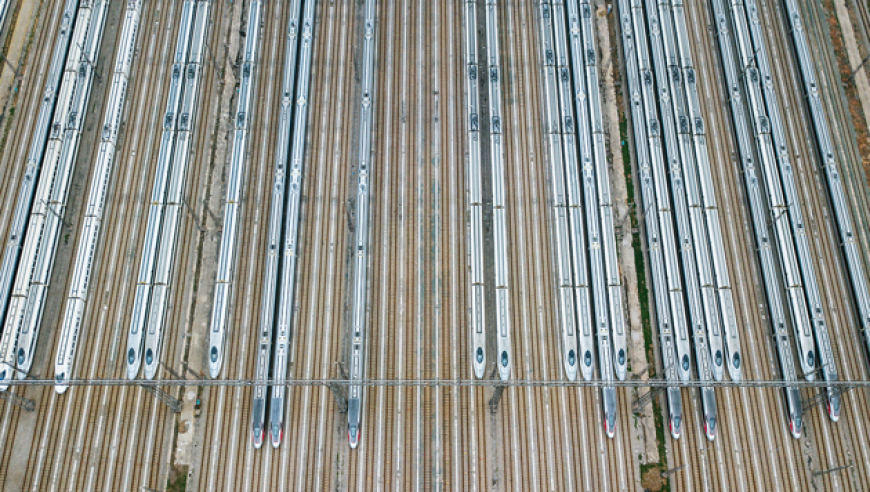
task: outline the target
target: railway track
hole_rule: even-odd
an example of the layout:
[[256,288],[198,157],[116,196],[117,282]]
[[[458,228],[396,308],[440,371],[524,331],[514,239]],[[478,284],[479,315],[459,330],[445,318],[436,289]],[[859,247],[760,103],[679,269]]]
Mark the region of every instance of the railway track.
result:
[[[809,123],[810,117],[802,97],[800,73],[790,40],[789,24],[782,3],[765,2],[760,5],[761,22],[771,28],[768,40],[774,63],[775,78],[778,82],[780,95],[787,106],[784,111],[800,116],[787,119],[786,125],[797,159],[798,190],[807,209],[810,220],[810,242],[815,256],[822,260],[819,270],[823,304],[827,306],[835,333],[832,341],[837,366],[852,377],[866,372],[862,359],[861,341],[853,329],[856,311],[851,299],[851,285],[843,266],[842,251],[832,239],[838,236],[821,168],[818,154],[814,146],[815,135]],[[816,484],[831,490],[866,489],[868,468],[867,437],[856,425],[855,418],[868,412],[866,394],[859,392],[844,401],[849,417],[834,425],[822,417],[821,408],[814,410],[808,422],[822,470],[838,467],[844,456],[854,456],[854,468],[848,472],[823,476],[816,480]]]
[[[25,70],[20,82],[19,90],[26,94],[40,94],[48,71],[29,68],[47,66],[53,53],[54,43],[64,5],[58,1],[51,9],[42,9],[34,24],[26,27],[33,35],[34,43],[27,49],[33,51],[27,55],[28,63],[24,65]],[[29,143],[29,136],[36,122],[31,118],[14,118],[7,123],[9,131],[2,155],[4,162],[9,163],[0,169],[0,183],[19,183],[24,173],[26,154]],[[2,411],[2,421],[0,421],[0,449],[7,450],[12,445],[9,436],[14,436],[21,414],[19,408],[7,404]],[[17,196],[17,186],[4,186],[0,192],[0,203],[4,204],[0,213],[0,234],[6,239],[13,215]],[[43,100],[40,96],[36,96],[19,99],[16,109],[21,108],[20,114],[35,114]],[[12,453],[4,452],[0,461],[0,478],[8,478]],[[16,390],[17,394],[27,396],[27,392]]]
[[[30,136],[36,123],[36,118],[14,118],[15,114],[22,115],[36,114],[42,102],[42,97],[26,97],[30,94],[41,93],[48,75],[48,67],[50,63],[64,5],[60,2],[55,2],[50,5],[39,9],[33,23],[26,25],[27,19],[20,19],[18,29],[26,28],[32,37],[31,43],[25,46],[27,61],[22,67],[23,72],[18,81],[18,95],[10,98],[9,110],[4,119],[2,127],[10,129],[3,145],[2,157],[4,161],[13,165],[5,165],[0,171],[0,183],[20,183],[25,170],[26,158],[30,143]],[[15,209],[15,204],[18,193],[18,186],[8,186],[0,190],[0,202],[3,206],[0,215],[0,237],[7,238],[8,231]],[[14,107],[10,101],[16,101]]]
[[[237,242],[237,259],[233,272],[231,300],[224,348],[226,352],[222,378],[253,377],[256,363],[256,334],[260,315],[259,303],[265,259],[262,248],[265,240],[271,182],[273,172],[278,116],[274,110],[281,96],[281,71],[288,10],[277,4],[262,5],[260,19],[255,32],[237,32],[232,26],[246,26],[251,4],[240,2],[236,8],[228,12],[222,25],[223,49],[228,50],[223,65],[224,79],[221,84],[220,104],[215,156],[208,180],[202,186],[208,189],[207,210],[202,211],[203,217],[217,209],[218,218],[223,215],[223,198],[229,184],[231,136],[236,123],[231,115],[239,97],[237,88],[243,68],[240,62],[246,37],[260,36],[260,47],[252,96],[254,104],[248,118],[249,133],[246,168],[242,177],[239,222],[243,237],[251,239]],[[205,391],[203,397],[206,420],[201,438],[202,454],[191,459],[200,466],[193,470],[192,486],[212,490],[252,490],[268,480],[268,476],[253,472],[251,463],[255,456],[251,443],[251,388],[220,388]],[[215,279],[209,260],[217,251],[218,230],[208,229],[202,236],[200,247],[204,248],[200,287],[211,301]],[[205,324],[210,317],[213,306],[206,300],[206,308],[198,313]],[[205,357],[192,351],[190,357]]]
[[[198,444],[189,487],[210,490],[428,489],[635,490],[640,486],[631,438],[630,394],[619,389],[616,439],[605,437],[600,391],[590,388],[507,388],[495,413],[488,411],[492,387],[379,387],[366,389],[362,445],[348,449],[345,421],[327,387],[287,388],[286,440],[278,450],[250,446],[250,387],[203,389],[203,418],[190,423]],[[369,338],[366,349],[366,376],[377,378],[471,378],[467,283],[467,135],[464,123],[463,7],[460,2],[379,1],[377,23],[377,93],[371,241]],[[304,196],[299,284],[288,378],[331,378],[339,374],[338,361],[347,360],[346,279],[350,262],[347,200],[354,180],[361,17],[356,2],[318,5]],[[173,463],[176,419],[164,404],[139,386],[74,388],[61,397],[48,388],[16,389],[37,402],[32,415],[8,404],[0,412],[0,480],[4,488],[34,490],[113,490],[163,486]],[[561,335],[557,327],[553,250],[539,247],[552,239],[548,156],[543,141],[539,42],[540,4],[498,1],[503,82],[503,129],[505,153],[514,378],[531,380],[559,378],[562,373]],[[869,413],[864,390],[845,392],[843,418],[834,425],[817,409],[807,411],[805,438],[798,442],[788,435],[780,390],[717,389],[721,432],[712,444],[702,435],[697,392],[684,390],[685,432],[679,441],[666,439],[668,467],[688,466],[670,477],[673,490],[787,490],[791,489],[860,490],[870,488],[870,459],[859,417]],[[140,236],[145,232],[148,193],[152,182],[180,1],[164,0],[145,4],[123,129],[96,266],[77,371],[87,377],[124,377],[123,342],[132,307]],[[209,313],[213,281],[208,264],[216,247],[234,93],[234,63],[248,2],[214,2],[198,119],[184,215],[163,360],[176,373],[192,358],[205,358],[194,343]],[[287,7],[265,2],[260,32],[262,47],[244,186],[239,248],[224,377],[252,378],[264,261],[262,248],[272,175]],[[731,131],[707,134],[745,353],[744,378],[773,379],[779,372],[768,336],[769,323]],[[843,379],[867,378],[866,357],[852,327],[853,309],[822,179],[817,170],[812,130],[802,116],[786,122],[824,301],[828,309],[835,356]],[[708,4],[686,3],[707,128],[730,128]],[[805,115],[780,3],[759,1],[784,112]],[[615,101],[614,85],[608,78],[618,59],[611,24],[617,17],[595,13],[603,102]],[[57,344],[60,301],[51,301],[33,373],[46,375]],[[41,13],[53,20],[35,31],[34,65],[50,51],[59,7]],[[28,122],[13,119],[4,157],[24,154]],[[611,153],[619,140],[618,123],[604,112]],[[24,73],[22,95],[42,84],[36,70]],[[70,213],[68,250],[76,246],[79,215]],[[68,288],[65,269],[55,271],[58,300]],[[814,478],[812,473],[848,462],[853,469]],[[107,36],[99,64],[109,66],[115,49]],[[21,442],[29,432],[34,439],[21,454],[1,451]],[[12,165],[0,169],[0,183],[19,179]],[[92,159],[84,159],[75,173],[86,184]],[[99,139],[85,133],[82,147],[92,152]],[[19,103],[24,115],[38,98],[26,96]],[[836,66],[825,57],[821,65],[834,74]],[[166,389],[174,398],[192,389]],[[14,199],[1,188],[0,204]]]
[[[88,414],[90,402],[100,395],[102,405],[106,404],[106,396],[102,390],[92,390],[72,397],[60,398],[45,391],[39,408],[48,411],[42,417],[34,435],[34,442],[39,442],[39,447],[32,448],[29,466],[32,471],[25,486],[37,490],[52,488],[57,489],[65,486],[61,479],[67,479],[70,488],[75,488],[76,479],[83,484],[88,478],[92,479],[95,472],[93,457],[89,462],[88,474],[82,473],[62,476],[57,469],[68,464],[62,458],[66,453],[59,453],[55,447],[60,442],[70,441],[82,458],[92,456],[93,446],[99,448],[100,441],[87,430],[95,431],[91,425],[96,419],[101,424],[105,421],[101,418],[94,419],[98,414],[96,410],[87,420],[83,417],[77,422],[72,422],[71,415],[72,411]],[[86,338],[89,344],[101,345],[104,341],[106,326],[105,319],[109,314],[103,309],[92,331]],[[36,355],[42,359],[50,359],[56,344],[54,329],[48,329],[44,335]],[[125,187],[129,187],[133,176],[138,176],[142,166],[132,166],[126,169],[122,163],[119,168],[117,183],[125,182]],[[79,364],[95,377],[105,377],[102,365],[91,357]],[[94,304],[102,305],[108,301],[109,305],[116,306],[121,305],[118,292],[101,292]],[[78,176],[89,176],[90,158],[83,159],[80,152]],[[108,270],[116,269],[118,264],[109,258],[111,251],[103,253],[100,263],[110,263]],[[114,48],[110,42],[103,45],[103,54],[108,53],[108,63],[110,67],[114,53]],[[51,417],[56,414],[65,416],[63,427],[51,426],[46,424],[58,421]],[[112,237],[123,224],[106,229],[107,237]],[[98,276],[95,285],[105,285],[106,279],[104,273],[102,278]],[[71,226],[73,234],[78,228],[73,217]],[[66,288],[66,281],[56,282],[60,289]],[[46,322],[54,323],[60,320],[46,318]],[[157,93],[146,96],[151,102]],[[150,29],[143,29],[143,35],[149,35]],[[95,118],[102,118],[102,111],[99,111]],[[40,367],[40,373],[47,371],[47,367]],[[135,98],[131,98],[131,105],[137,104]],[[95,352],[106,349],[90,349]],[[67,433],[76,436],[75,441]],[[141,66],[143,62],[137,61],[136,65]],[[86,442],[85,435],[91,437]],[[121,205],[122,211],[127,207]],[[50,301],[49,312],[52,310]],[[132,213],[126,216],[132,218]],[[113,254],[115,261],[117,256]]]
[[[745,246],[751,239],[743,191],[733,158],[734,142],[729,132],[708,132],[708,148],[718,195],[720,217],[724,226],[723,236],[727,238],[726,251],[730,271],[734,272],[735,282],[733,288],[736,298],[738,325],[745,341],[744,350],[749,359],[744,365],[745,377],[771,377],[771,367],[767,362],[772,355],[768,344],[760,354],[757,347],[763,342],[766,331],[753,329],[752,326],[767,326],[763,312],[749,308],[763,293],[755,270],[740,269],[740,265],[755,264],[755,255]],[[758,456],[757,434],[742,435],[740,429],[749,428],[754,421],[768,427],[778,416],[770,417],[767,408],[782,409],[776,403],[780,395],[741,390],[737,391],[719,391],[720,435],[711,447],[696,433],[690,433],[684,438],[688,448],[682,451],[684,459],[691,455],[698,456],[704,448],[708,448],[704,454],[705,468],[716,473],[706,476],[698,466],[691,466],[685,472],[672,476],[671,480],[680,488],[686,488],[690,482],[695,488],[716,478],[736,490],[751,490],[758,487],[774,490],[774,483],[768,480],[772,474],[756,474],[751,458]],[[686,2],[685,8],[699,83],[698,87],[707,128],[728,128],[730,124],[729,116],[723,110],[720,88],[723,81],[712,29],[709,7]],[[698,409],[692,401],[691,418],[696,418]],[[732,464],[726,472],[722,469],[722,462]],[[678,466],[683,461],[675,461],[667,466]],[[769,436],[769,432],[764,432],[761,436]]]

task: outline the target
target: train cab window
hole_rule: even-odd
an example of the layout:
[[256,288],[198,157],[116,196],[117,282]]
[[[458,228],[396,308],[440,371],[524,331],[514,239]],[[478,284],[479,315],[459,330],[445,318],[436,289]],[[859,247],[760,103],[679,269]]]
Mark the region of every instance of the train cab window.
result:
[[25,352],[23,348],[19,348],[18,351],[18,363],[19,365],[23,365],[25,360]]
[[717,366],[721,366],[723,361],[723,356],[721,351],[717,349],[715,356],[715,362]]
[[217,361],[218,355],[218,351],[216,347],[212,347],[210,351],[210,359],[213,363]]
[[576,362],[575,354],[574,350],[570,350],[568,356],[568,361],[569,365],[574,366]]
[[673,423],[674,429],[675,429],[679,430],[681,425],[681,418],[680,416],[676,416],[674,417],[673,418]]
[[813,367],[815,362],[814,352],[813,351],[809,351],[808,356],[808,365],[811,367]]
[[133,348],[129,349],[127,358],[128,360],[128,364],[132,365],[134,363],[135,359],[135,352]]
[[152,349],[149,348],[146,352],[145,356],[146,364],[150,365],[153,361],[153,353]]
[[682,359],[682,366],[684,371],[685,371],[689,370],[689,366],[690,366],[689,362],[689,358],[688,355],[684,355]]
[[618,353],[618,357],[617,358],[618,362],[620,365],[624,365],[626,361],[626,358],[624,349],[620,349]]
[[716,419],[715,417],[711,417],[708,422],[708,432],[712,434],[713,433],[715,432],[716,426]]
[[800,416],[795,416],[793,419],[795,429],[798,433],[802,428],[802,421]]
[[584,358],[584,363],[587,367],[590,366],[591,366],[592,360],[591,352],[586,350]]
[[65,373],[60,373],[62,374],[56,375],[56,383],[61,384],[65,379]]
[[503,367],[507,367],[508,363],[508,355],[506,351],[503,351],[501,355],[501,363]]
[[481,347],[478,347],[478,348],[476,352],[476,359],[478,363],[482,363],[484,359],[483,351]]

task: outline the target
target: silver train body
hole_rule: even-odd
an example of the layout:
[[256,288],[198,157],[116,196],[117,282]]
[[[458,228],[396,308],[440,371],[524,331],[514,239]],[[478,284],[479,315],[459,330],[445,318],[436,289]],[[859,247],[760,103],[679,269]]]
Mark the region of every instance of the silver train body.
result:
[[197,4],[195,21],[193,27],[188,64],[185,71],[184,92],[179,116],[171,170],[160,234],[159,247],[153,281],[152,295],[145,333],[144,354],[144,376],[148,379],[153,379],[157,372],[163,341],[163,335],[169,305],[172,269],[176,254],[176,247],[184,206],[184,195],[190,151],[193,141],[193,132],[201,80],[205,46],[205,37],[209,22],[210,2],[201,0]]
[[[584,199],[591,288],[592,292],[591,317],[593,324],[592,330],[598,343],[598,366],[601,380],[610,381],[617,377],[624,378],[625,360],[624,339],[620,350],[614,352],[613,337],[618,337],[624,323],[622,316],[621,285],[616,285],[608,267],[608,229],[610,240],[614,241],[609,194],[609,178],[606,163],[597,68],[597,58],[591,6],[586,2],[568,1],[567,16],[570,38],[568,63],[574,86],[574,107],[576,118],[575,132],[578,144],[578,171],[582,180],[582,195]],[[605,431],[609,438],[615,436],[616,408],[615,388],[603,387],[602,398]],[[572,217],[579,226],[579,202]],[[582,365],[592,361],[588,354],[584,354]],[[614,359],[622,372],[614,368]],[[615,262],[615,248],[612,257]]]
[[484,258],[483,193],[479,112],[479,87],[480,65],[478,61],[477,26],[477,0],[466,0],[464,14],[465,41],[467,130],[468,146],[468,179],[470,218],[469,235],[470,297],[470,319],[472,347],[472,365],[475,376],[479,379],[484,377],[486,362],[486,324],[484,270]]
[[363,36],[359,147],[357,175],[356,208],[356,224],[354,230],[352,269],[353,273],[350,290],[351,348],[349,368],[351,384],[348,391],[348,440],[351,448],[357,448],[361,438],[363,387],[353,382],[359,382],[364,377],[364,349],[367,307],[369,240],[369,197],[371,181],[370,175],[373,155],[372,142],[372,133],[374,129],[375,81],[376,0],[365,0],[363,14],[364,29]]
[[[751,213],[761,268],[761,276],[764,282],[772,328],[773,343],[777,352],[783,379],[787,381],[795,381],[797,377],[789,340],[788,327],[779,286],[775,260],[773,256],[771,240],[768,234],[768,216],[765,212],[764,198],[760,189],[758,172],[753,157],[750,134],[743,103],[743,96],[740,89],[740,79],[731,45],[731,32],[722,0],[712,0],[721,56],[730,99],[731,110]],[[799,391],[794,387],[786,387],[785,392],[790,432],[795,438],[800,437],[802,414]]]
[[233,137],[225,199],[226,205],[224,213],[217,269],[216,287],[209,331],[208,361],[210,377],[215,380],[219,375],[222,366],[230,302],[229,297],[232,290],[232,281],[238,231],[239,212],[247,148],[249,122],[253,120],[251,109],[251,101],[254,96],[254,86],[257,67],[257,53],[259,41],[259,29],[262,3],[258,0],[252,0],[249,5],[248,19],[238,93],[237,109],[233,120],[235,125]]
[[[567,155],[563,155],[561,122],[562,114],[559,103],[560,92],[557,87],[557,71],[554,45],[552,5],[542,2],[539,6],[542,48],[544,91],[544,127],[547,134],[548,153],[550,158],[552,191],[553,195],[554,219],[553,229],[555,252],[555,265],[559,307],[558,311],[563,350],[563,366],[566,377],[570,380],[576,379],[577,371],[577,339],[575,301],[574,296],[574,276],[569,238],[568,199],[565,187],[566,181],[563,157],[567,160]],[[589,374],[591,378],[592,367],[590,363]],[[573,114],[573,109],[569,107],[567,111]],[[576,149],[574,157],[576,163]]]
[[[146,233],[143,239],[143,247],[131,320],[127,343],[126,360],[126,379],[135,379],[141,366],[143,349],[151,306],[156,266],[160,248],[161,230],[167,197],[167,191],[172,165],[173,154],[180,117],[179,113],[185,82],[185,77],[196,5],[195,0],[185,0],[181,8],[179,29],[170,76],[170,86],[157,161],[157,165],[148,214]],[[152,365],[154,353],[152,348]]]
[[[585,52],[587,97],[592,133],[593,164],[595,171],[598,199],[598,213],[600,220],[600,241],[603,254],[604,271],[607,287],[607,299],[610,321],[614,374],[620,381],[625,379],[627,367],[626,338],[625,321],[621,276],[618,264],[608,163],[606,157],[605,134],[598,76],[596,35],[593,23],[594,16],[592,7],[587,0],[581,0],[579,6],[579,15]],[[586,207],[591,211],[596,209]]]
[[[640,79],[641,93],[647,125],[647,146],[650,156],[652,182],[658,218],[670,310],[670,328],[674,337],[676,369],[680,379],[686,381],[691,377],[690,346],[686,310],[677,254],[677,244],[664,159],[664,145],[661,134],[661,126],[656,105],[657,98],[647,45],[644,41],[635,44]],[[631,1],[631,10],[635,32],[643,33],[640,38],[646,38],[645,15],[642,3],[636,0]]]
[[60,342],[55,360],[55,390],[62,395],[68,387],[67,382],[72,376],[74,360],[87,300],[89,282],[100,235],[106,196],[111,178],[118,132],[121,123],[127,91],[127,84],[135,48],[142,0],[131,0],[127,4],[120,36],[120,41],[113,70],[107,108],[105,112],[99,147],[86,203],[85,216],[75,257],[71,284],[62,321]]
[[[624,56],[628,86],[631,120],[636,152],[635,159],[637,163],[642,209],[648,213],[643,213],[656,313],[656,323],[662,355],[662,359],[665,376],[668,381],[680,381],[670,309],[670,301],[656,199],[648,143],[647,113],[643,101],[640,73],[638,66],[638,51],[637,43],[644,43],[645,36],[636,39],[629,0],[620,0],[619,7],[622,28]],[[674,439],[678,439],[682,432],[682,402],[679,388],[670,387],[666,390],[669,430]]]
[[[42,315],[67,202],[67,197],[93,78],[93,63],[99,49],[107,4],[103,0],[79,5],[67,55],[62,82],[49,136],[49,150],[45,155],[34,204],[30,216],[30,225],[27,231],[12,294],[16,307],[13,317],[8,318],[4,332],[17,333],[17,348],[12,344],[2,344],[2,360],[9,372],[0,369],[0,379],[4,382],[12,378],[13,371],[19,379],[23,379],[31,367],[40,329]],[[6,389],[5,384],[0,384],[0,389]]]
[[496,0],[486,0],[485,9],[487,49],[487,57],[486,64],[488,80],[487,84],[490,107],[490,150],[492,193],[492,219],[494,234],[495,292],[496,363],[500,379],[505,380],[510,378],[512,366],[511,332],[511,321],[508,270],[509,261],[507,246],[507,220],[505,181],[505,162],[502,129],[502,97],[501,80],[502,76],[499,52],[499,31],[497,5]]
[[[22,178],[0,269],[0,324],[3,336],[0,340],[0,380],[9,381],[18,366],[18,345],[19,331],[25,308],[26,298],[21,295],[13,296],[13,288],[25,240],[25,232],[31,222],[31,209],[34,203],[47,203],[50,198],[50,185],[53,181],[53,174],[41,173],[44,158],[48,152],[48,143],[51,129],[58,123],[57,132],[60,133],[63,123],[54,121],[54,115],[67,115],[63,109],[55,111],[58,101],[61,87],[66,87],[65,92],[71,93],[73,81],[62,81],[78,8],[78,0],[66,0],[43,93],[43,99],[37,114]],[[38,182],[48,181],[36,198]],[[51,147],[53,153],[59,152],[56,141]],[[67,102],[59,108],[69,107]]]
[[[715,283],[704,280],[711,278],[708,273],[701,269],[702,296],[715,286],[721,317],[721,324],[709,322],[708,330],[715,377],[721,380],[720,362],[722,358],[732,380],[742,379],[740,344],[729,274],[718,214],[718,210],[706,142],[704,119],[701,110],[694,67],[682,0],[672,0],[672,10],[681,67],[686,89],[687,115],[695,148],[695,161],[697,165],[697,186],[694,197],[690,201],[690,207],[698,206],[702,210],[706,224]],[[705,300],[705,305],[712,306],[714,301]],[[693,180],[687,179],[691,192]],[[716,328],[721,328],[721,335],[717,336]],[[700,203],[697,198],[698,187],[700,192]],[[721,343],[715,340],[721,338]],[[724,350],[724,355],[718,350]]]
[[0,0],[0,29],[5,22],[8,12],[9,5],[11,0]]
[[283,437],[286,392],[287,388],[283,384],[287,377],[287,372],[294,313],[300,224],[301,192],[305,152],[307,121],[309,108],[310,76],[312,65],[316,1],[307,0],[303,8],[301,38],[298,51],[299,75],[297,79],[293,128],[290,152],[290,165],[289,182],[286,191],[286,221],[284,229],[284,255],[281,266],[280,291],[280,300],[277,311],[277,330],[274,351],[274,378],[275,384],[272,388],[270,406],[270,433],[273,447],[278,447]]
[[195,4],[188,0],[182,5],[182,16],[171,79],[170,94],[164,121],[164,132],[158,159],[157,175],[152,191],[152,200],[141,263],[127,352],[127,377],[134,380],[143,361],[145,365],[144,376],[153,380],[160,362],[164,327],[168,313],[171,281],[177,239],[184,206],[184,192],[201,78],[205,38],[209,20],[210,1],[201,0]]
[[[658,4],[658,19],[665,58],[667,65],[656,72],[666,77],[670,91],[673,121],[676,125],[680,175],[672,176],[672,189],[683,189],[682,197],[676,201],[678,210],[678,225],[681,232],[683,261],[684,265],[689,264],[689,268],[684,272],[688,286],[693,337],[702,329],[708,350],[705,354],[698,353],[696,340],[696,360],[701,374],[701,366],[709,365],[714,380],[721,380],[724,372],[723,338],[720,323],[720,310],[714,282],[710,251],[711,246],[703,212],[693,137],[692,123],[688,112],[687,93],[678,46],[680,36],[687,36],[686,32],[676,30],[673,23],[674,11],[669,0],[660,0]],[[697,267],[694,273],[689,272],[693,267]]]
[[[668,69],[662,42],[663,33],[655,2],[646,2],[646,18],[652,49],[653,70],[651,74],[658,83],[656,94],[661,116],[658,120],[661,126],[663,135],[662,156],[665,163],[661,177],[670,176],[671,192],[674,198],[672,202],[676,227],[676,248],[681,254],[683,276],[689,315],[687,322],[677,327],[679,335],[678,350],[680,354],[680,370],[689,373],[690,369],[690,358],[687,352],[681,352],[690,349],[690,339],[696,332],[705,330],[703,310],[701,303],[698,276],[692,252],[695,245],[690,228],[686,201],[685,184],[682,178],[682,165],[675,125],[675,115],[669,102],[675,98],[669,89],[668,78]],[[652,111],[648,113],[651,118],[656,118],[655,105],[651,103]],[[697,361],[699,368],[702,361]]]
[[[598,342],[598,361],[600,377],[604,380],[613,380],[612,355],[610,349],[610,321],[607,309],[607,295],[600,228],[598,216],[598,196],[594,165],[589,98],[590,92],[587,88],[586,59],[588,55],[585,37],[581,28],[588,26],[581,22],[580,10],[576,1],[568,1],[568,19],[570,31],[570,59],[569,63],[574,86],[574,106],[576,117],[576,133],[578,145],[578,168],[576,172],[580,173],[582,192],[586,213],[581,214],[579,204],[571,217],[580,226],[580,215],[585,216],[589,261],[592,300],[589,318],[593,325],[591,329]],[[590,354],[582,354],[583,365],[591,361]],[[597,93],[597,85],[591,89]]]
[[[710,381],[722,377],[722,359],[717,365],[711,362],[707,333],[713,323],[717,333],[719,314],[714,294],[709,288],[704,296],[698,269],[710,269],[708,257],[696,253],[706,250],[707,244],[703,221],[699,210],[690,218],[689,206],[691,196],[695,196],[695,205],[699,205],[697,197],[697,184],[694,180],[692,144],[683,96],[681,71],[678,65],[669,3],[665,0],[657,4],[646,2],[646,18],[650,33],[644,33],[643,39],[649,37],[652,48],[655,76],[658,86],[658,93],[666,146],[671,188],[676,213],[679,247],[681,252],[685,285],[691,322],[687,325],[695,351],[695,358],[699,381]],[[716,428],[716,403],[714,390],[709,387],[701,387],[701,394],[704,429],[707,439],[713,440]],[[681,359],[681,369],[684,370],[686,357]],[[711,279],[706,276],[705,281],[710,285]],[[718,368],[718,378],[713,375]]]
[[[590,289],[586,251],[586,243],[579,175],[577,141],[577,128],[574,110],[574,94],[569,66],[582,72],[582,63],[575,65],[576,60],[570,51],[567,34],[566,13],[562,1],[541,4],[541,20],[545,91],[545,130],[548,134],[551,164],[551,179],[553,187],[554,229],[557,263],[557,281],[561,318],[561,334],[563,342],[562,363],[568,379],[575,380],[578,369],[586,381],[593,378],[593,353],[595,349],[593,340]],[[576,48],[579,43],[579,35],[571,39]]]
[[299,32],[299,24],[302,0],[293,0],[290,9],[290,18],[288,22],[280,108],[278,140],[277,144],[274,179],[272,189],[266,262],[261,307],[260,336],[258,342],[257,361],[255,377],[258,383],[254,386],[252,410],[252,440],[255,448],[261,447],[265,439],[266,427],[265,421],[268,387],[265,383],[269,378],[272,356],[272,345],[281,257],[280,251],[283,235],[287,165],[290,147],[293,118]]
[[[773,109],[775,102],[771,78],[761,70],[766,55],[763,45],[753,46],[743,0],[731,0],[731,17],[740,65],[745,67],[744,86],[753,126],[761,171],[776,242],[778,249],[785,290],[788,298],[801,368],[807,379],[812,380],[817,366],[816,352],[803,281],[796,254],[795,244],[792,240],[792,225],[789,220],[799,209],[799,203],[793,202],[789,206],[783,191],[785,180],[781,178],[780,169],[791,168],[785,143],[776,141],[772,134],[773,126],[780,124],[778,116],[774,124]],[[803,234],[801,221],[799,233]],[[781,160],[778,166],[777,157]]]
[[[822,165],[824,169],[847,269],[850,275],[855,303],[857,308],[860,328],[870,349],[870,341],[867,337],[867,331],[870,327],[870,298],[860,250],[856,242],[851,217],[839,171],[826,115],[821,100],[816,80],[814,67],[802,21],[798,3],[793,0],[785,0],[785,6],[791,27],[792,36],[812,121]],[[819,350],[819,364],[822,369],[822,376],[827,381],[837,379],[827,329],[821,330],[816,326],[815,332]],[[839,391],[829,389],[827,393],[828,399],[826,407],[830,418],[834,421],[838,421],[841,405]],[[810,299],[810,305],[814,306],[814,300]]]
[[[629,0],[621,0],[619,6],[622,28],[624,56],[630,101],[630,109],[641,195],[642,210],[649,211],[643,214],[655,303],[657,328],[661,349],[663,366],[666,379],[673,382],[680,381],[670,308],[669,285],[667,279],[656,197],[656,189],[651,166],[647,124],[649,120],[643,100],[641,79],[638,61],[641,52],[645,52],[646,31],[639,31],[643,34],[636,39],[632,14],[643,14],[636,10],[632,11],[629,7]],[[683,418],[681,394],[679,388],[669,387],[666,391],[668,406],[668,424],[671,435],[677,440],[681,435]]]

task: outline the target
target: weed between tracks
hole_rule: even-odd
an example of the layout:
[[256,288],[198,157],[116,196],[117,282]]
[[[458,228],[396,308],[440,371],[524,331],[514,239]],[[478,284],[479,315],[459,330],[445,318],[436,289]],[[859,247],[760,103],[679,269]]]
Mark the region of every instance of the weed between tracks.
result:
[[[855,130],[865,175],[870,174],[870,135],[852,73],[852,69],[847,57],[845,44],[839,20],[836,14],[833,0],[826,0],[821,3],[829,25],[829,30],[840,75],[840,81],[846,94],[852,123]],[[858,25],[853,19],[853,25]],[[850,17],[854,14],[850,12]]]
[[[617,91],[618,103],[620,110],[620,137],[628,202],[631,206],[629,212],[632,231],[632,246],[634,257],[638,291],[638,297],[641,313],[641,323],[644,339],[644,345],[646,358],[649,365],[649,378],[653,379],[656,375],[654,363],[655,359],[649,302],[649,293],[646,281],[646,274],[644,256],[642,247],[634,193],[632,163],[628,135],[628,123],[623,110],[624,102],[621,91]],[[656,432],[656,442],[659,458],[659,463],[640,464],[641,483],[644,489],[654,492],[659,491],[670,491],[670,484],[669,480],[662,478],[660,474],[667,469],[667,461],[665,445],[665,434],[662,410],[657,398],[652,400],[653,414]],[[613,78],[618,81],[618,76]]]
[[[37,29],[40,25],[41,14],[43,11],[44,0],[40,4],[34,21],[29,30],[26,43],[19,58],[16,77],[10,97],[8,118],[6,119],[6,123],[0,143],[0,156],[5,149],[12,123],[23,77],[21,76],[22,69],[26,64]],[[13,29],[18,19],[19,8],[15,9],[14,16],[10,21],[10,27],[6,42],[3,47],[2,56],[2,61],[8,64],[8,46],[12,37]],[[0,116],[1,123],[4,116]]]
[[166,492],[185,492],[187,483],[188,471],[188,466],[183,466],[179,467],[172,467],[170,471],[168,480],[167,481]]

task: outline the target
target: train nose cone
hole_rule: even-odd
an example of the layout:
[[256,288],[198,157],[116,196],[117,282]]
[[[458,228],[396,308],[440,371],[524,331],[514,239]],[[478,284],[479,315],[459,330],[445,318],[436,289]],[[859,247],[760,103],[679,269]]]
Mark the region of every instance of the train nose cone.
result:
[[358,427],[353,425],[349,427],[348,436],[349,444],[352,449],[356,449],[359,443],[359,439],[361,433]]
[[279,425],[273,425],[270,432],[271,439],[271,443],[274,448],[278,448],[283,440],[283,427]]
[[474,371],[477,378],[480,379],[484,377],[485,369],[485,358],[484,353],[482,347],[478,347],[475,353],[474,360]]
[[252,438],[253,444],[256,449],[259,449],[262,445],[264,438],[264,432],[262,428],[258,426],[255,426],[252,432]]
[[60,394],[64,394],[68,387],[66,383],[65,373],[56,374],[56,380],[55,389],[56,393]]

